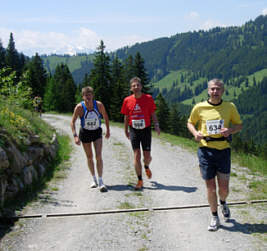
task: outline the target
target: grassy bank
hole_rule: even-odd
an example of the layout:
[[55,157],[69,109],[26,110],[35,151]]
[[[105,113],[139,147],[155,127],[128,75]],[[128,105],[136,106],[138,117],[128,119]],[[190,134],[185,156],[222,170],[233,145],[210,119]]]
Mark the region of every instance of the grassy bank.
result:
[[[18,106],[9,104],[2,101],[0,101],[0,130],[2,131],[15,142],[22,151],[25,146],[25,144],[29,135],[37,135],[40,137],[40,141],[44,143],[48,143],[51,139],[55,131],[53,128],[40,119],[37,113],[27,110],[23,109]],[[2,136],[0,139],[0,146],[5,143]]]
[[[27,140],[30,135],[38,135],[40,138],[40,142],[46,144],[50,142],[55,132],[55,130],[41,119],[38,114],[28,110],[23,109],[18,106],[9,104],[0,100],[0,146],[4,148],[6,141],[11,140],[16,143],[17,146],[22,152],[27,149]],[[18,195],[15,201],[10,201],[5,204],[5,208],[9,208],[11,210],[21,208],[30,201],[34,200],[40,191],[46,188],[48,182],[53,178],[60,178],[66,167],[65,163],[69,159],[71,151],[72,150],[69,137],[57,134],[57,138],[59,145],[58,151],[55,159],[51,162],[47,168],[47,171],[45,175],[42,179],[37,181],[22,192],[22,196]]]

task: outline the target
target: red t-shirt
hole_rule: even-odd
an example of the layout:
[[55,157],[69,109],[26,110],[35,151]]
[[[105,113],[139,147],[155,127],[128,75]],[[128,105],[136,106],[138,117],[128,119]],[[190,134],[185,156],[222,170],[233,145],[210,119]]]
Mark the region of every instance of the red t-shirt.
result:
[[145,126],[143,127],[147,127],[151,125],[151,119],[150,121],[151,116],[155,111],[156,110],[156,106],[153,99],[151,95],[147,94],[141,94],[143,95],[139,98],[135,98],[134,95],[129,96],[124,99],[123,104],[121,109],[121,113],[125,115],[129,115],[129,125],[134,127],[133,124],[133,120],[135,124],[136,121],[143,121],[145,122]]

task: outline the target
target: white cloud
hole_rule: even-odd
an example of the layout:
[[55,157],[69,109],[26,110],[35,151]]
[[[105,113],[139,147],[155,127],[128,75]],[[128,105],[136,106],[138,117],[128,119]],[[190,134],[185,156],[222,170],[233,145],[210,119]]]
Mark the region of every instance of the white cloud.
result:
[[86,28],[82,27],[74,31],[69,34],[65,34],[60,32],[40,32],[29,30],[12,31],[4,28],[0,28],[0,38],[4,47],[6,48],[9,40],[10,33],[12,32],[15,41],[16,49],[20,52],[22,52],[30,57],[36,53],[40,55],[45,54],[49,54],[53,53],[60,54],[68,54],[73,55],[80,52],[84,52],[89,53],[96,50],[100,43],[100,40],[103,40],[107,51],[113,51],[117,49],[128,45],[129,46],[139,42],[146,41],[150,39],[135,35],[112,37],[101,37],[95,32]]
[[262,10],[262,15],[267,15],[267,8],[266,8]]
[[7,29],[2,28],[0,31],[0,37],[2,41],[4,47],[6,47],[8,43],[10,34],[12,32],[17,50],[26,54],[30,56],[36,53],[41,54],[49,54],[53,53],[64,54],[74,54],[77,52],[89,52],[95,50],[100,40],[99,36],[94,32],[86,28],[82,28],[69,34],[65,34],[60,32],[39,32],[28,30],[14,31],[10,31]]

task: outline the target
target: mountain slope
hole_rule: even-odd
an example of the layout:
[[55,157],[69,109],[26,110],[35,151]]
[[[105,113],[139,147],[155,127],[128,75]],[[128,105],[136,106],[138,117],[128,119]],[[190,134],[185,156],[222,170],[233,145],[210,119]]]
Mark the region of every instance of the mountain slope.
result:
[[266,45],[267,39],[267,16],[260,16],[253,21],[250,21],[240,27],[217,28],[207,31],[190,32],[178,34],[169,38],[163,38],[143,43],[137,44],[131,47],[125,47],[114,52],[118,57],[124,59],[129,55],[133,55],[139,50],[146,63],[145,65],[152,80],[158,80],[171,71],[183,69],[191,70],[195,72],[200,72],[207,77],[212,76],[217,76],[226,79],[236,76],[243,75],[249,75],[256,71],[267,68],[267,49]]

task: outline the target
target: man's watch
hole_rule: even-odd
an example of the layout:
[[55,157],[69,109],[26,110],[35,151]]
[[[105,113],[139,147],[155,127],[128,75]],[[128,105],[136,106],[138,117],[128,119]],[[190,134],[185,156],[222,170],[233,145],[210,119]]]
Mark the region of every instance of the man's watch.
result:
[[75,134],[74,132],[73,137],[77,137],[78,136],[76,132]]

